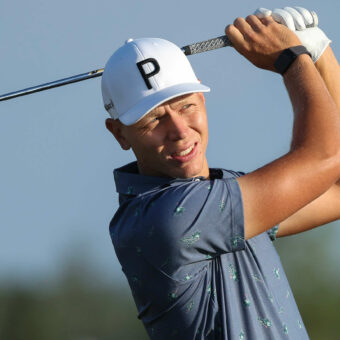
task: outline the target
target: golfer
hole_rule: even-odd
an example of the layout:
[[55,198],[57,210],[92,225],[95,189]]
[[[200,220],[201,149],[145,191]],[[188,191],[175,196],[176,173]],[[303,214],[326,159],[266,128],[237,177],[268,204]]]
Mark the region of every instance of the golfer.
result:
[[[340,73],[339,66],[329,46],[330,41],[318,27],[309,28],[313,16],[306,10],[299,8],[286,8],[272,12],[262,8],[246,18],[238,18],[225,31],[235,49],[257,67],[280,74],[290,97],[294,114],[291,148],[288,153],[259,169],[248,174],[217,168],[209,168],[206,156],[208,137],[207,117],[204,93],[210,89],[199,81],[182,51],[169,41],[155,38],[131,39],[115,52],[106,65],[102,81],[102,90],[105,108],[112,116],[105,123],[124,151],[132,148],[137,161],[115,170],[114,175],[120,205],[110,224],[110,232],[116,253],[130,286],[138,311],[138,317],[143,323],[150,338],[159,340],[172,339],[251,339],[255,340],[308,339],[306,330],[272,241],[277,237],[298,233],[340,218]],[[227,138],[220,141],[227,149],[237,143]]]

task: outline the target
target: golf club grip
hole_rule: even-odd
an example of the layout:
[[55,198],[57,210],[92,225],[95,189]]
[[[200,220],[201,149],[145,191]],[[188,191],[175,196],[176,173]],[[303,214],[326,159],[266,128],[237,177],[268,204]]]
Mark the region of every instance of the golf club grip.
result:
[[225,35],[219,37],[200,42],[189,45],[182,47],[182,51],[183,51],[185,55],[190,55],[204,52],[228,46],[232,46],[232,45],[229,39]]
[[[103,69],[100,69],[92,71],[86,73],[80,74],[66,78],[61,79],[47,83],[27,88],[21,90],[0,95],[0,101],[3,101],[26,95],[58,87],[92,78],[98,77],[102,76]],[[185,55],[190,55],[208,51],[228,46],[231,46],[231,42],[229,40],[226,36],[222,36],[204,41],[185,46],[181,48]]]

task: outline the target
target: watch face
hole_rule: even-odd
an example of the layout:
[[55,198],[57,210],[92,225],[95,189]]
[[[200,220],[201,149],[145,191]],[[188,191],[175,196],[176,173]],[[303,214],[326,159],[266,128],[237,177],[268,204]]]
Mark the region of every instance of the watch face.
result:
[[310,55],[310,54],[304,46],[300,45],[301,46],[296,46],[285,49],[279,56],[274,64],[275,69],[282,75],[285,73],[298,56],[302,54],[306,54]]
[[303,54],[309,54],[309,53],[306,48],[305,46],[300,45],[298,46],[290,47],[289,50],[297,56]]

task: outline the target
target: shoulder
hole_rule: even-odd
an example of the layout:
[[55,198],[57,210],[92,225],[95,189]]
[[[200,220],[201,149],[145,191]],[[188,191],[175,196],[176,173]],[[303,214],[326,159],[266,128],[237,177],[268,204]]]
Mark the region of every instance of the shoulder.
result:
[[[220,169],[211,169],[211,179],[198,178],[184,179],[175,179],[165,184],[157,186],[136,195],[132,195],[121,204],[114,217],[112,223],[123,222],[125,226],[132,223],[147,224],[156,219],[158,223],[168,225],[169,223],[173,224],[180,220],[183,224],[183,220],[189,221],[194,219],[204,210],[208,209],[212,212],[206,211],[205,215],[209,215],[214,213],[215,209],[220,209],[233,200],[240,201],[240,191],[236,179],[245,173],[242,172]],[[175,219],[181,215],[182,219]]]
[[[128,203],[124,208],[130,217],[132,215],[140,217],[139,223],[148,223],[148,220],[155,218],[164,224],[174,223],[185,220],[188,222],[194,220],[197,216],[203,212],[207,215],[213,214],[215,210],[214,207],[218,210],[221,206],[225,206],[227,203],[240,198],[240,192],[236,179],[240,173],[228,173],[228,176],[206,180],[197,179],[183,180],[177,180],[165,186],[151,190],[137,196]],[[181,217],[181,219],[176,219],[176,217]]]
[[191,251],[195,252],[195,248],[205,249],[207,253],[222,253],[232,251],[240,248],[238,241],[235,248],[234,240],[243,238],[243,223],[242,204],[235,175],[231,175],[227,178],[203,179],[176,180],[169,184],[137,195],[121,205],[110,225],[110,232],[115,244],[135,244],[144,249],[149,248],[156,249],[160,252],[166,251],[174,256],[180,251],[184,254]]

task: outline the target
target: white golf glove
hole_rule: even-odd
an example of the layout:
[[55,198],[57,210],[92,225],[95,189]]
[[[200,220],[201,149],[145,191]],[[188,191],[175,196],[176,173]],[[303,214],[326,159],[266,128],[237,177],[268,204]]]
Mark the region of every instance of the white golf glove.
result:
[[301,7],[286,7],[283,9],[276,9],[272,11],[264,8],[257,9],[254,14],[260,19],[271,15],[275,21],[286,26],[293,31],[294,31],[299,38],[303,46],[305,46],[308,51],[311,55],[314,63],[319,59],[331,41],[320,28],[317,27],[318,23],[318,18],[316,13]]

